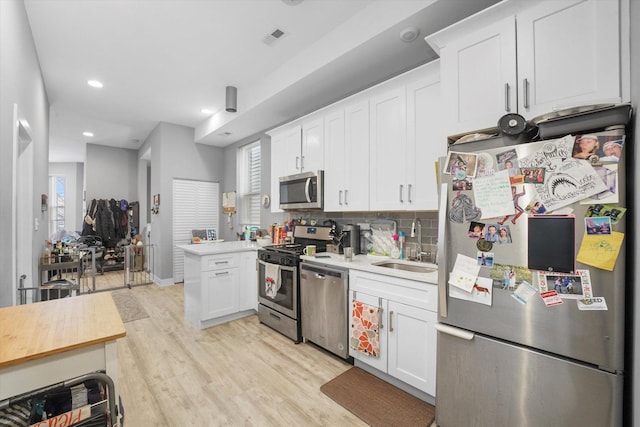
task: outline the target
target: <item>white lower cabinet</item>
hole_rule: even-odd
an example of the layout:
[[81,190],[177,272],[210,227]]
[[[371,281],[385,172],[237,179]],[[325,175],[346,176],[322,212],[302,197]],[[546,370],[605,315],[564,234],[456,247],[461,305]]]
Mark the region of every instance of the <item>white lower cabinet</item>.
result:
[[240,252],[240,284],[239,288],[240,292],[239,299],[239,310],[257,310],[258,301],[257,288],[257,255],[255,251]]
[[212,255],[197,255],[185,253],[184,277],[185,309],[185,318],[195,326],[201,329],[251,314],[257,308],[257,296],[255,263],[256,257],[256,251],[249,251]]
[[364,272],[350,270],[350,296],[352,301],[355,300],[380,309],[379,345],[380,349],[378,357],[368,356],[350,347],[350,355],[356,359],[411,386],[435,397],[436,363],[436,334],[435,325],[437,321],[437,285]]
[[237,267],[226,269],[202,272],[202,308],[201,312],[202,316],[201,320],[206,320],[230,314],[236,312],[238,308],[238,296],[239,269]]
[[388,305],[387,335],[388,339],[387,370],[388,374],[435,397],[436,335],[436,331],[434,327],[437,321],[437,313],[390,301]]

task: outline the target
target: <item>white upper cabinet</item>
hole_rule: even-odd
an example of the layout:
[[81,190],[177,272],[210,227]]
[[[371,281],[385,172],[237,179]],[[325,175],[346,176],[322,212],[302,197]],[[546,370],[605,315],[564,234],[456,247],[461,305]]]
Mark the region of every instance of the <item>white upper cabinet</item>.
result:
[[438,210],[438,193],[435,164],[439,156],[446,156],[446,135],[443,130],[442,121],[443,115],[441,103],[441,87],[437,61],[425,69],[424,76],[417,81],[408,84],[406,88],[407,114],[407,149],[405,162],[407,178],[407,203],[405,209],[412,210]]
[[299,167],[301,159],[301,137],[302,133],[300,125],[294,125],[270,134],[271,136],[271,212],[283,212],[279,207],[279,177],[292,175],[300,172]]
[[498,120],[502,115],[517,111],[516,90],[516,50],[515,21],[514,17],[508,17],[458,39],[450,41],[441,51],[441,75],[442,93],[447,95],[444,98],[446,134],[454,134],[496,126]]
[[325,129],[325,171],[324,210],[329,212],[344,211],[366,211],[369,207],[369,107],[367,100],[344,105],[340,104],[334,111],[328,112],[324,119]]
[[324,124],[323,117],[321,116],[308,121],[303,122],[302,127],[302,142],[300,155],[300,168],[297,172],[306,172],[320,170],[324,169]]
[[345,105],[345,159],[347,163],[344,165],[345,173],[344,206],[343,211],[367,211],[369,207],[369,181],[370,165],[369,161],[370,149],[369,142],[370,138],[369,131],[369,103],[366,100]]
[[453,135],[494,127],[505,113],[518,113],[528,119],[557,110],[594,103],[623,101],[620,66],[620,6],[618,0],[548,0],[538,1],[514,0],[500,3],[478,14],[426,38],[436,51],[440,51],[443,98],[446,112],[446,135]]
[[542,2],[517,14],[518,75],[520,87],[523,94],[518,101],[518,111],[526,117],[531,118],[553,111],[590,103],[621,102],[620,41],[619,2],[615,0],[556,0]]
[[404,85],[373,96],[370,100],[370,177],[371,181],[370,194],[370,209],[375,210],[393,210],[404,209],[407,198],[406,165],[405,167],[407,146],[406,133],[406,95]]
[[341,211],[344,209],[343,194],[345,187],[345,167],[346,163],[345,154],[345,141],[344,108],[337,108],[336,111],[331,112],[326,116],[324,121],[325,127],[325,145],[324,143],[326,163],[324,178],[324,211]]
[[438,204],[435,161],[446,154],[446,136],[443,132],[439,64],[437,60],[409,74],[401,83],[371,98],[370,102],[371,114],[371,132],[370,206],[371,210],[437,210]]

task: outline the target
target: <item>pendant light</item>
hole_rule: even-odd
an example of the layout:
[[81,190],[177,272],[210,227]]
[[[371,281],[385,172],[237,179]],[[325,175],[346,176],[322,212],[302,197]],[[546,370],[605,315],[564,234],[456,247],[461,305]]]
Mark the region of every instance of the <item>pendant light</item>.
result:
[[233,86],[226,86],[226,111],[229,112],[235,113],[237,110],[237,88]]

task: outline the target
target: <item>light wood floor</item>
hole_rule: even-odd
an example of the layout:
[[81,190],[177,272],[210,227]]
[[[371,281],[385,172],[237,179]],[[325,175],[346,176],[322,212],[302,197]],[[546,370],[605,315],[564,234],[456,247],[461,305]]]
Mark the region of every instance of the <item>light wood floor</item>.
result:
[[[95,276],[95,291],[101,291],[119,289],[126,287],[125,278],[125,270],[114,270],[101,273],[97,273]],[[134,286],[153,283],[150,273],[143,271],[136,271],[134,272],[130,272],[128,283]],[[83,277],[83,282],[82,291],[84,292],[93,290],[93,286],[91,273],[89,272],[86,277]]]
[[350,365],[310,344],[297,344],[258,322],[257,315],[199,331],[184,320],[183,299],[183,286],[179,284],[161,289],[155,285],[134,287],[131,291],[144,306],[150,317],[125,324],[127,336],[118,341],[119,392],[123,402],[126,426],[299,426],[367,426],[362,421],[324,395],[320,390],[321,385],[348,369]]

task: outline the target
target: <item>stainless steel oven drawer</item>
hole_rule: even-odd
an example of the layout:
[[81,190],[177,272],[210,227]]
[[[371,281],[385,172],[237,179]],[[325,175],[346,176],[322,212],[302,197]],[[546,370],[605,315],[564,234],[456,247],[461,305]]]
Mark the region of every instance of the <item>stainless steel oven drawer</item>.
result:
[[284,315],[261,304],[258,305],[258,315],[260,322],[278,331],[293,340],[297,343],[301,341],[299,326],[298,322]]

